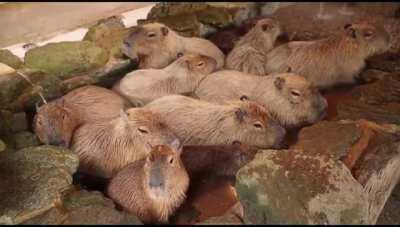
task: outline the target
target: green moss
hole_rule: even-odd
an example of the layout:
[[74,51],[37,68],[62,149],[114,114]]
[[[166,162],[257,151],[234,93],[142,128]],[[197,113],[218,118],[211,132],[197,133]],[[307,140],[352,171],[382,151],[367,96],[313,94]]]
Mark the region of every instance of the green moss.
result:
[[80,42],[66,42],[52,43],[28,51],[25,56],[25,61],[26,65],[32,68],[41,70],[49,74],[65,79],[80,73],[87,72],[97,69],[106,64],[108,60],[108,55],[107,51],[97,46],[93,43],[88,41],[82,41]]
[[5,64],[15,69],[19,69],[23,64],[23,62],[16,56],[10,52],[11,51],[5,49],[1,49],[0,52],[0,62]]

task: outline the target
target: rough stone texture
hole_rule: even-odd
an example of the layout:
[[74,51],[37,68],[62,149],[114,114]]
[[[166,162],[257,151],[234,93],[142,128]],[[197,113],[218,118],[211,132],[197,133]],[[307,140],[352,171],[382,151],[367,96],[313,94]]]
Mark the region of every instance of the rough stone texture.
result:
[[380,123],[385,123],[400,124],[400,73],[393,73],[391,74],[386,74],[383,79],[377,81],[372,83],[356,87],[352,92],[352,98],[338,103],[337,109],[338,119],[350,119],[354,120],[359,119],[365,119]]
[[399,182],[386,203],[379,218],[377,222],[378,225],[400,225],[400,182]]
[[385,203],[394,187],[400,178],[400,128],[395,125],[379,125],[373,122],[362,120],[356,121],[321,122],[312,126],[305,128],[300,131],[298,141],[292,148],[302,149],[308,152],[308,155],[314,155],[317,150],[320,154],[325,154],[343,162],[346,167],[351,170],[353,176],[362,186],[368,197],[368,210],[367,219],[368,223],[375,223]]
[[19,150],[24,148],[31,147],[39,145],[39,141],[36,135],[28,131],[22,131],[24,132],[20,132],[14,135],[15,145],[15,149]]
[[40,225],[44,224],[51,225],[96,225],[125,224],[136,225],[141,224],[140,220],[135,216],[124,212],[116,211],[115,205],[111,199],[104,197],[102,193],[97,191],[92,191],[80,190],[78,191],[72,191],[64,196],[62,204],[49,210],[43,214],[25,222],[22,224],[36,224]]
[[23,64],[23,63],[18,57],[13,54],[8,50],[4,49],[0,49],[0,62],[5,64],[15,69],[19,69]]
[[42,98],[41,100],[40,94],[42,94],[44,98],[49,100],[53,99],[62,95],[60,83],[61,81],[60,79],[52,75],[44,73],[40,71],[32,69],[25,69],[20,72],[32,82],[30,83],[19,74],[10,74],[0,78],[0,105],[2,109],[6,109],[10,110],[14,112],[23,111],[27,109],[33,109],[36,103],[42,103]]
[[367,62],[367,68],[373,69],[377,69],[382,71],[391,72],[400,72],[400,53],[389,53],[391,52],[380,55],[374,56],[368,59]]
[[6,145],[1,139],[0,141],[0,152],[2,152],[6,149]]
[[48,210],[60,202],[61,197],[60,193],[69,188],[72,182],[72,175],[76,170],[78,166],[78,157],[70,151],[52,146],[42,146],[38,147],[28,148],[13,152],[4,152],[0,153],[0,177],[1,181],[0,194],[0,224],[19,224]]
[[223,2],[213,3],[157,3],[151,10],[148,15],[146,20],[139,20],[138,24],[153,22],[160,22],[165,24],[182,35],[185,36],[199,36],[204,37],[216,32],[219,29],[236,24],[238,25],[242,23],[245,19],[256,16],[258,12],[256,3],[237,3]]
[[292,149],[294,150],[269,150],[259,152],[253,161],[240,170],[237,175],[236,189],[245,211],[244,220],[246,224],[366,224],[367,199],[360,184],[353,178],[349,170],[342,163],[323,155],[309,155],[307,151]]
[[29,67],[36,69],[39,69],[54,76],[57,76],[63,79],[69,78],[75,74],[85,72],[99,68],[107,63],[109,57],[107,51],[97,46],[93,43],[88,41],[83,41],[79,42],[63,42],[47,44],[41,47],[34,48],[28,51],[25,56],[25,64]]
[[122,45],[122,40],[129,35],[129,33],[133,28],[125,28],[125,27],[120,17],[115,16],[98,21],[94,26],[90,27],[88,31],[83,39],[85,41],[91,41],[100,47],[106,50],[110,53],[110,56],[120,58],[122,57],[121,47]]

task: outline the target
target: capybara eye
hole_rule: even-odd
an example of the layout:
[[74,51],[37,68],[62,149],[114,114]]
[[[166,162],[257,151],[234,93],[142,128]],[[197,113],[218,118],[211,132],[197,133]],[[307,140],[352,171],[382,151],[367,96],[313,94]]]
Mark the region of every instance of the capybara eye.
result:
[[249,99],[246,95],[242,95],[240,98],[241,101],[249,100]]
[[364,33],[364,37],[369,38],[373,36],[373,31],[368,31]]
[[145,129],[140,127],[139,126],[138,131],[142,133],[146,134],[149,132]]
[[178,59],[179,58],[183,56],[183,53],[179,52],[177,55]]
[[153,32],[148,33],[147,35],[149,38],[154,37],[157,35]]
[[202,61],[198,63],[198,64],[196,65],[200,67],[204,65],[204,62]]
[[169,161],[170,164],[172,164],[174,160],[172,157],[171,157]]
[[262,25],[262,30],[264,31],[268,31],[266,30],[270,29],[271,26],[267,24],[263,24],[265,25]]
[[298,97],[301,95],[300,92],[296,91],[297,90],[292,90],[291,93],[293,96]]
[[263,127],[262,124],[258,123],[254,123],[254,125],[253,123],[254,127],[258,128],[262,128]]
[[123,43],[125,45],[128,47],[130,47],[130,43],[128,41],[124,40]]

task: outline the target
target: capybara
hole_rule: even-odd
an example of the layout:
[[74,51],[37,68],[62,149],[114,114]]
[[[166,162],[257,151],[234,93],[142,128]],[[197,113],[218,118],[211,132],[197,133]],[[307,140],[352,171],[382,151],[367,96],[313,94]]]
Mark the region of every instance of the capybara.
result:
[[181,36],[165,25],[160,23],[149,23],[137,27],[128,37],[124,39],[122,50],[125,55],[134,60],[138,60],[140,69],[154,68],[157,69],[164,68],[178,58],[180,54],[193,53],[204,55],[213,58],[217,63],[217,69],[221,69],[224,65],[225,55],[213,43],[205,39],[194,37],[185,37]]
[[71,150],[78,154],[80,162],[79,168],[83,172],[95,176],[106,178],[110,178],[122,168],[129,163],[143,158],[150,153],[150,149],[148,145],[161,144],[171,142],[176,137],[160,119],[160,116],[156,112],[141,108],[132,108],[128,114],[122,110],[120,116],[112,119],[87,123],[79,127],[74,133],[71,144]]
[[111,180],[107,190],[109,196],[117,203],[129,212],[138,216],[141,221],[145,223],[167,223],[169,217],[182,203],[185,199],[187,189],[189,185],[189,177],[180,158],[181,150],[179,143],[174,141],[171,145],[158,145],[154,146],[150,154],[145,158],[137,161],[128,165],[124,168]]
[[74,131],[78,126],[84,123],[108,119],[118,116],[121,109],[125,109],[132,106],[129,102],[111,90],[101,87],[89,85],[75,89],[62,97],[53,101],[43,105],[37,109],[37,113],[34,118],[33,128],[37,136],[43,143],[48,144],[69,147],[71,138]]
[[128,74],[121,79],[121,81],[114,85],[113,90],[129,100],[132,103],[136,106],[141,106],[149,102],[166,95],[175,94],[189,94],[193,92],[203,78],[214,71],[216,68],[216,61],[209,57],[196,54],[186,54],[163,69],[148,69],[136,70]]
[[315,86],[320,89],[326,89],[341,84],[351,84],[355,82],[357,76],[364,67],[366,59],[373,55],[382,53],[388,50],[390,46],[390,36],[386,30],[382,27],[373,25],[365,22],[349,24],[344,26],[343,34],[314,41],[294,41],[277,47],[268,52],[267,57],[267,61],[265,66],[268,73],[277,73],[286,71],[289,66],[293,72],[302,75]]
[[327,107],[327,101],[321,95],[304,77],[291,73],[287,73],[277,74],[272,76],[262,77],[231,70],[223,70],[211,74],[202,81],[196,90],[194,96],[205,101],[223,104],[228,101],[245,99],[256,102],[265,107],[270,114],[278,120],[280,124],[286,128],[292,128],[314,123],[325,116]]
[[272,19],[266,18],[258,21],[255,26],[236,43],[232,51],[227,56],[225,64],[225,68],[239,71],[252,74],[263,76],[267,74],[264,66],[266,62],[266,54],[272,49],[277,38],[281,34],[281,30],[278,22]]
[[[271,117],[263,107],[254,102],[244,102],[242,101],[234,102],[224,105],[208,102],[179,95],[170,95],[155,100],[144,106],[150,109],[159,112],[163,121],[167,124],[184,145],[228,145],[236,141],[246,145],[266,148],[277,147],[280,143],[285,135],[286,131]],[[128,112],[133,109],[127,109]]]

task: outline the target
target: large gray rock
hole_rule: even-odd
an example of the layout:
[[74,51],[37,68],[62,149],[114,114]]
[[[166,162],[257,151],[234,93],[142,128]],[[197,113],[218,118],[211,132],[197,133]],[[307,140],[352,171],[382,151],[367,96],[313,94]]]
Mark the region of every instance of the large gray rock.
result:
[[220,2],[216,3],[210,2],[204,3],[157,3],[151,10],[148,15],[146,20],[139,20],[138,23],[140,24],[152,22],[159,22],[165,24],[183,36],[200,36],[202,37],[210,35],[214,33],[219,29],[234,25],[239,25],[246,19],[257,16],[258,12],[257,5],[256,3],[242,3]]
[[45,224],[50,225],[99,225],[126,224],[135,225],[142,224],[136,216],[124,212],[116,211],[113,201],[103,196],[102,192],[94,191],[78,190],[80,191],[73,191],[64,196],[62,204],[49,210],[43,214],[25,222],[22,224],[37,224],[41,225]]
[[366,224],[367,199],[360,184],[353,178],[350,172],[343,164],[325,156],[308,155],[307,151],[297,150],[268,150],[257,153],[255,159],[238,172],[236,187],[240,200],[244,207],[245,212],[244,219],[246,224]]
[[1,183],[0,192],[0,224],[18,224],[43,213],[55,206],[61,201],[61,193],[71,187],[72,181],[72,174],[77,170],[78,164],[78,157],[70,151],[52,146],[41,146],[28,148],[13,152],[0,152],[0,179]]

